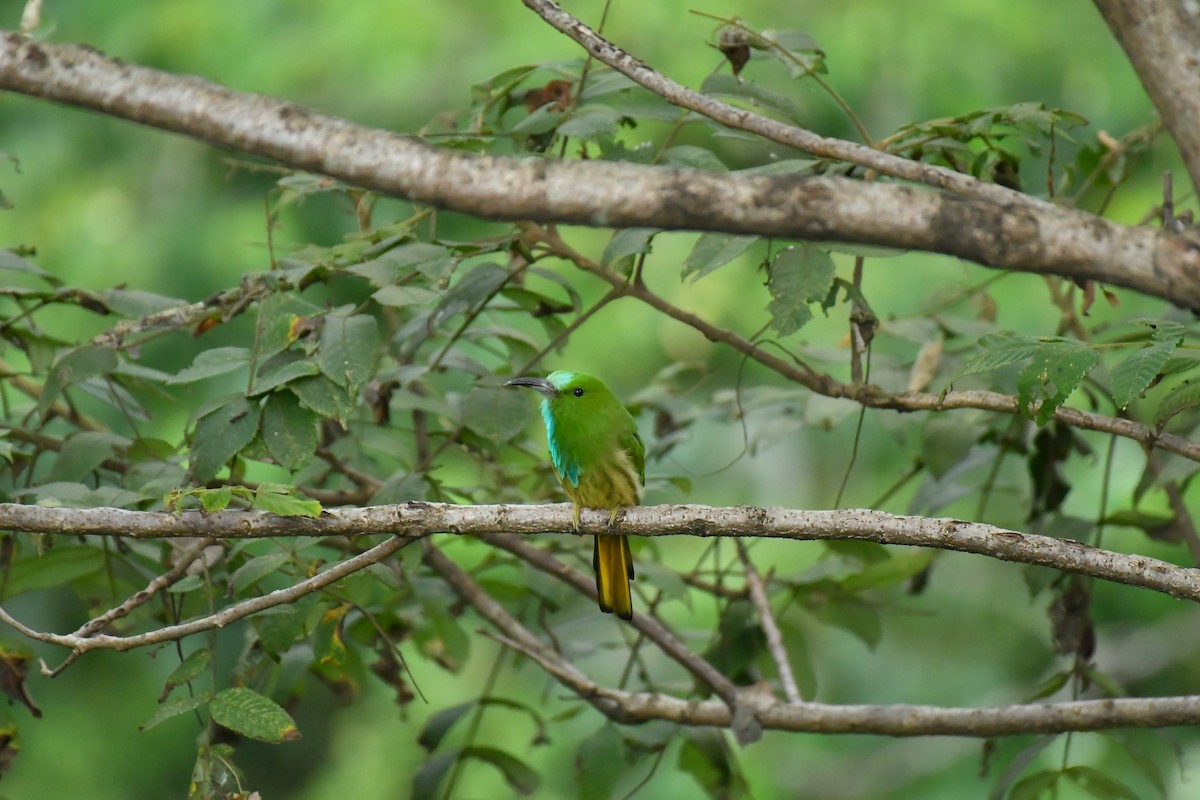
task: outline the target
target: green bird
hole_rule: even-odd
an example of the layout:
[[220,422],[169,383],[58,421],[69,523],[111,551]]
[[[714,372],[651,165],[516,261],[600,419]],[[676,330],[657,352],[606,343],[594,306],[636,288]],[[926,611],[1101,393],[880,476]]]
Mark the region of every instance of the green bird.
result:
[[[602,381],[590,375],[567,371],[555,371],[546,378],[520,377],[507,381],[505,385],[529,387],[542,394],[541,410],[546,429],[551,461],[560,484],[574,505],[573,522],[578,531],[581,509],[609,510],[609,526],[613,524],[619,509],[639,504],[644,480],[645,449],[632,416]],[[600,609],[627,620],[633,618],[630,581],[635,578],[627,536],[601,533],[595,538],[593,559]]]

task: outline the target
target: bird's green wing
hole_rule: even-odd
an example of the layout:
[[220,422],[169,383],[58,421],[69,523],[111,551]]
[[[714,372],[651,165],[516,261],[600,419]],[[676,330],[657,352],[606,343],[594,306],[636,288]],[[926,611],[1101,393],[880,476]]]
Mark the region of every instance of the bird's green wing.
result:
[[644,470],[645,466],[645,447],[635,427],[622,437],[620,444],[627,454],[639,477],[640,482],[643,486],[645,482]]

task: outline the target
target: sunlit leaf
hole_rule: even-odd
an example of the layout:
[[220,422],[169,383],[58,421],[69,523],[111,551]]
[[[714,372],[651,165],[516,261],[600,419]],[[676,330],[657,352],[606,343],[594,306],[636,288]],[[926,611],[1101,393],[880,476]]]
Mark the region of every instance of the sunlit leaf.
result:
[[301,736],[293,720],[283,708],[265,696],[249,688],[236,687],[219,692],[212,700],[210,711],[213,720],[224,727],[249,738],[271,743],[296,740]]

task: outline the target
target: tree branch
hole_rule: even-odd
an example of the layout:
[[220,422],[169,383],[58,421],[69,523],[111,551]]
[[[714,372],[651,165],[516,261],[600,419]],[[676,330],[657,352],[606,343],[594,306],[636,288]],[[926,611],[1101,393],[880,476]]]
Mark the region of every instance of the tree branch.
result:
[[[901,411],[936,411],[971,408],[1010,414],[1022,413],[1018,397],[985,390],[948,391],[942,394],[911,391],[893,394],[874,384],[843,383],[827,373],[820,373],[804,365],[795,365],[731,331],[675,306],[640,283],[627,283],[623,276],[607,270],[569,245],[555,231],[530,223],[525,227],[534,231],[555,255],[566,259],[610,284],[624,295],[635,298],[667,316],[698,331],[710,341],[724,344],[751,358],[785,378],[827,397],[851,400],[868,407]],[[1130,419],[1084,411],[1068,406],[1061,406],[1054,411],[1053,419],[1075,427],[1121,436],[1142,444],[1148,451],[1156,448],[1177,454],[1194,461],[1200,461],[1200,444],[1184,437],[1164,432]]]
[[1097,216],[1014,195],[1008,203],[908,186],[816,176],[752,176],[609,162],[487,157],[432,147],[412,138],[361,126],[265,96],[240,93],[195,77],[184,77],[119,62],[86,47],[39,43],[12,32],[0,33],[0,88],[37,96],[150,125],[334,177],[387,194],[492,219],[530,219],[595,226],[709,230],[807,240],[855,242],[949,254],[991,267],[1057,275],[1130,288],[1190,308],[1200,309],[1200,247],[1181,235],[1112,223]]
[[[865,509],[833,511],[691,505],[660,505],[628,508],[619,517],[621,534],[644,536],[758,537],[797,540],[865,540],[883,544],[925,547],[979,554],[1007,561],[1040,565],[1168,594],[1179,599],[1200,601],[1200,570],[1182,567],[1145,556],[1117,553],[1069,540],[1019,532],[968,521],[896,515]],[[458,505],[412,501],[398,505],[326,510],[320,518],[283,517],[259,511],[227,511],[206,515],[197,511],[178,513],[133,511],[109,508],[76,509],[0,503],[0,529],[63,535],[118,535],[138,539],[207,536],[219,538],[258,538],[278,536],[349,536],[390,533],[410,539],[437,533],[465,534],[512,533],[573,533],[570,504],[534,505]],[[606,512],[584,511],[579,534],[607,533]]]
[[1200,191],[1200,73],[1196,64],[1196,55],[1200,50],[1200,16],[1194,3],[1183,0],[1095,0],[1095,4],[1124,51],[1179,149],[1195,190]]
[[[1109,699],[981,708],[953,708],[923,705],[831,705],[819,703],[764,702],[753,709],[753,721],[763,729],[799,732],[871,734],[894,736],[934,735],[984,737],[1030,733],[1049,733],[1129,727],[1155,727],[1200,724],[1200,697],[1182,697]],[[637,693],[602,687],[544,644],[483,590],[468,574],[433,546],[426,550],[425,560],[453,590],[499,632],[490,636],[529,658],[565,687],[618,723],[633,724],[662,720],[687,725],[732,728],[742,741],[753,741],[756,736],[739,728],[730,705],[722,701],[697,701],[656,693]]]

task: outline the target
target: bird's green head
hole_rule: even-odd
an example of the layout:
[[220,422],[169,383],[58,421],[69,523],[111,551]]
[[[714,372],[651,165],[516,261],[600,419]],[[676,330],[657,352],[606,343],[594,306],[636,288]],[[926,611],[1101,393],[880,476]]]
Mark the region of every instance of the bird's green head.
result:
[[584,373],[561,370],[552,373],[546,378],[519,377],[506,382],[504,386],[521,386],[534,389],[543,395],[543,414],[560,420],[573,418],[594,416],[603,413],[612,408],[622,408],[616,397],[600,379]]

